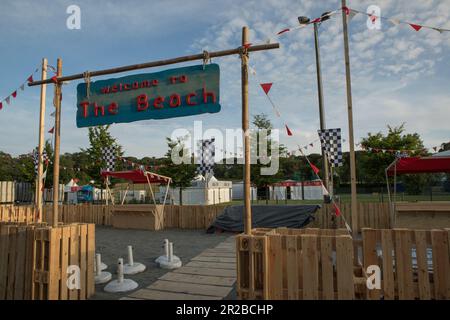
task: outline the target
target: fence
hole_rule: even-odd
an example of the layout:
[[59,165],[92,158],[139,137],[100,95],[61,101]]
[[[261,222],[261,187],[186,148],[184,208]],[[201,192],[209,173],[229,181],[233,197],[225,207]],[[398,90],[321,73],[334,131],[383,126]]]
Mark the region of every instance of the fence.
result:
[[364,267],[366,268],[370,265],[379,265],[382,275],[382,288],[378,290],[371,290],[366,294],[369,299],[378,299],[382,298],[386,300],[397,299],[437,299],[450,299],[450,250],[449,246],[450,238],[450,229],[429,231],[423,230],[397,229],[387,230],[362,229]]
[[359,275],[360,281],[354,281],[355,273],[359,266],[354,266],[353,243],[351,236],[345,230],[293,229],[280,228],[269,231],[256,229],[252,235],[237,235],[237,292],[239,297],[243,299],[308,300],[323,299],[327,300],[342,299],[354,299],[359,287],[358,282],[364,282],[361,272]]
[[[0,223],[0,300],[6,299],[11,300],[83,300],[92,296],[95,292],[94,273],[95,231],[95,224],[81,224],[61,225],[57,227],[48,227],[43,224],[37,225]],[[72,288],[68,266],[78,266],[80,271],[79,288],[75,278]]]

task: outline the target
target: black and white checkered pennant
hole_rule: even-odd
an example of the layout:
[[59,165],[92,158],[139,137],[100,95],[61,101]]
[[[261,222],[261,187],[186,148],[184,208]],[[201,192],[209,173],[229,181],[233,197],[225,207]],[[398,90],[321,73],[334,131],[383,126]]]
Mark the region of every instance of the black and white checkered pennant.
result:
[[343,165],[342,144],[341,131],[340,127],[335,129],[318,130],[319,137],[321,141],[322,150],[325,152],[332,167],[339,167]]
[[114,171],[116,158],[116,148],[112,146],[110,147],[102,148],[102,158],[103,160],[106,164],[106,168],[103,169],[106,171],[110,171],[108,172]]
[[[35,149],[32,154],[33,160],[35,171],[36,175],[38,173],[39,155],[38,150]],[[48,160],[48,157],[45,150],[43,150],[43,161],[45,164]]]
[[213,169],[215,162],[215,144],[214,146],[215,139],[213,138],[209,140],[203,140],[198,142],[197,163],[198,164],[197,173],[204,175],[207,174],[213,174]]

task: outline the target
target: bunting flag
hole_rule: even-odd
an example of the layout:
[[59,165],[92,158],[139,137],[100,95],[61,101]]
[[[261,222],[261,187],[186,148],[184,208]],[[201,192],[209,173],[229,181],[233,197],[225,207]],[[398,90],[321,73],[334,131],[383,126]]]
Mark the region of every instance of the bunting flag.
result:
[[52,112],[50,115],[51,117],[55,117],[56,115],[56,111]]
[[293,136],[293,133],[292,132],[287,125],[285,125],[288,137],[289,136]]
[[421,24],[408,22],[393,18],[389,18],[381,16],[377,16],[373,14],[345,7],[341,8],[346,11],[348,16],[353,13],[353,15],[360,14],[366,15],[370,18],[373,23],[375,23],[376,19],[380,19],[385,20],[391,23],[392,25],[397,26],[401,24],[408,25],[417,32],[424,28],[429,29],[436,31],[440,33],[446,32],[450,32],[450,29],[446,29],[442,28],[423,25]]
[[54,127],[52,127],[48,132],[48,133],[53,134],[54,134]]
[[109,146],[111,147],[106,147],[101,149],[102,153],[102,160],[105,162],[106,166],[105,170],[110,172],[114,170],[115,166],[116,158],[116,148],[113,146]]
[[314,172],[317,176],[320,171],[314,164],[310,163],[311,168]]
[[40,69],[41,68],[36,68],[36,70],[29,76],[25,82],[21,83],[19,87],[15,90],[8,96],[5,98],[0,100],[0,110],[4,109],[3,108],[3,102],[6,102],[7,106],[11,104],[11,97],[14,98],[16,98],[18,94],[18,90],[24,91],[25,89],[25,84],[33,81],[33,75],[39,71]]
[[341,212],[340,209],[335,202],[331,203],[333,204],[333,208],[335,212],[336,217],[337,217],[341,216]]
[[210,138],[212,139],[198,141],[199,148],[197,154],[197,162],[198,166],[197,170],[198,174],[201,174],[205,176],[209,174],[213,175],[213,169],[215,162],[215,138]]
[[274,83],[261,83],[260,85],[265,93],[267,95],[269,92],[273,84]]

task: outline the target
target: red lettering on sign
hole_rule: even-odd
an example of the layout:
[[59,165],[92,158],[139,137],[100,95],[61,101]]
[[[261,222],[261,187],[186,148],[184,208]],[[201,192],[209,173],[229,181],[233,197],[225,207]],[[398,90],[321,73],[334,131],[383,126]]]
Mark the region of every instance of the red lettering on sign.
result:
[[216,103],[216,97],[214,93],[215,92],[208,92],[206,91],[206,87],[204,87],[203,90],[203,101],[206,105],[208,102],[208,97],[212,97],[212,103]]
[[159,82],[159,81],[155,79],[156,80],[152,80],[152,85],[154,86],[158,86]]
[[89,102],[87,101],[83,101],[85,102],[81,102],[80,105],[83,109],[83,117],[86,118],[87,118],[88,114],[88,110]]
[[96,105],[98,104],[94,102],[94,114],[97,118],[98,116],[99,109],[101,111],[101,115],[104,116],[105,114],[104,106],[102,106]]
[[177,77],[173,76],[171,78],[170,76],[170,81],[173,85],[174,84],[177,82]]
[[112,102],[109,106],[108,108],[108,112],[113,115],[116,115],[118,112],[118,104],[116,102]]
[[112,86],[112,92],[117,92],[117,85],[113,85],[115,86]]
[[179,77],[180,82],[185,83],[187,82],[187,76],[185,75],[183,75]]
[[130,88],[129,84],[125,84],[124,86],[124,90],[130,90]]
[[187,95],[186,99],[187,105],[192,106],[197,105],[197,103],[196,102],[192,102],[191,99],[192,98],[197,96],[197,94],[195,93],[191,93]]
[[138,82],[134,82],[132,86],[133,89],[138,89],[139,87],[139,83]]
[[101,90],[101,91],[103,94],[107,94],[110,93],[110,87],[103,87]]
[[159,96],[154,100],[153,104],[154,108],[158,109],[162,109],[163,107],[163,103],[165,99],[164,97]]
[[137,97],[137,110],[140,111],[144,111],[148,108],[149,104],[147,95],[146,94],[142,94]]
[[141,89],[142,88],[150,87],[150,82],[148,80],[144,80],[141,85]]
[[174,107],[179,107],[181,104],[181,99],[180,95],[176,94],[172,94],[170,97],[170,99],[169,106],[173,108]]

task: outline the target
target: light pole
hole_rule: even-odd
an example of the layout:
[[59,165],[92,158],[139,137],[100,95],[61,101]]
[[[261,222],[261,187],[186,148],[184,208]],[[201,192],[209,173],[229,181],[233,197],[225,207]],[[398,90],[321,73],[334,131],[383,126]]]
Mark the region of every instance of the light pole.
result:
[[[319,111],[320,123],[320,129],[323,130],[326,128],[325,116],[324,107],[324,101],[322,79],[321,69],[320,52],[320,46],[319,42],[318,29],[321,22],[329,19],[329,11],[322,14],[320,21],[313,23],[314,27],[315,50],[316,64],[317,79],[318,93]],[[332,186],[329,182],[329,167],[328,160],[326,154],[322,147],[322,167],[324,174],[324,185],[330,192],[332,195]],[[297,18],[301,25],[305,25],[310,23],[310,18],[302,16]],[[324,201],[329,203],[329,196],[324,196]]]

